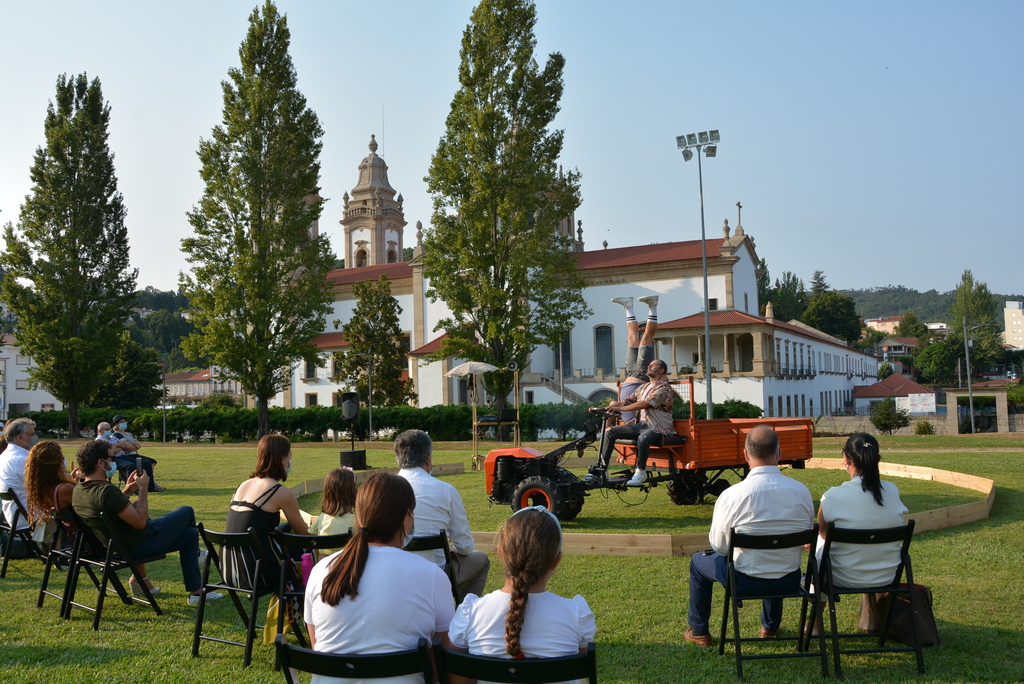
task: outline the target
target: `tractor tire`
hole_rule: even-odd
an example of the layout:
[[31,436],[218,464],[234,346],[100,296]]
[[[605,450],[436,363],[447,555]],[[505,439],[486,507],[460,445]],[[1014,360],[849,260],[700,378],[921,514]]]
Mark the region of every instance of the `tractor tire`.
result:
[[572,521],[582,511],[585,499],[582,483],[576,475],[563,468],[557,468],[557,482],[563,494],[564,502],[561,513],[556,514],[560,521]]
[[545,507],[556,516],[560,517],[563,512],[565,499],[557,484],[548,477],[540,476],[532,476],[526,478],[517,486],[513,495],[512,508],[516,511],[529,506],[541,505]]
[[703,503],[704,495],[702,485],[703,478],[690,471],[681,472],[674,480],[667,481],[667,489],[671,501],[677,505],[698,505]]

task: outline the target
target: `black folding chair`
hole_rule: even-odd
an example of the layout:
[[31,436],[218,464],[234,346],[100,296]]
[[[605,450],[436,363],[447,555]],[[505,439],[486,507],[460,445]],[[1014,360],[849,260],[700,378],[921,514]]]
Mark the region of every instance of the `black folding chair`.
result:
[[444,571],[448,577],[451,584],[454,600],[457,606],[461,599],[458,584],[453,557],[446,531],[441,529],[438,534],[434,535],[412,538],[404,548],[406,551],[417,552],[439,549],[443,551],[445,559]]
[[[820,658],[823,676],[828,676],[828,663],[826,643],[823,633],[818,635],[819,647],[816,653],[809,651],[809,639],[805,645],[803,634],[806,621],[808,605],[811,606],[811,624],[814,624],[819,606],[819,587],[814,582],[817,572],[815,549],[819,526],[815,525],[811,529],[793,533],[769,535],[756,535],[737,532],[735,528],[730,531],[726,591],[723,608],[721,637],[718,654],[724,655],[728,632],[730,604],[733,604],[733,638],[738,678],[743,679],[743,660],[814,657]],[[807,569],[802,582],[794,591],[781,594],[741,594],[738,590],[734,560],[734,549],[775,550],[801,548],[809,544],[811,549],[808,555]],[[738,610],[745,601],[755,601],[786,598],[802,598],[800,625],[798,635],[789,637],[776,637],[770,641],[796,641],[797,651],[789,653],[760,653],[744,655],[741,649],[743,643],[754,642],[765,643],[760,637],[741,637]]]
[[597,680],[595,642],[588,643],[586,652],[561,657],[512,659],[506,658],[473,655],[463,652],[442,648],[440,639],[435,637],[433,641],[434,658],[440,682],[446,682],[448,675],[456,675],[484,681],[512,684],[586,679],[591,684],[596,684]]
[[[69,507],[68,511],[79,532],[79,549],[71,565],[65,597],[65,618],[69,618],[73,607],[78,607],[94,614],[92,629],[98,630],[106,595],[111,587],[125,605],[130,605],[134,602],[149,605],[158,616],[163,614],[137,566],[166,558],[165,553],[141,558],[134,558],[127,549],[116,528],[112,525],[109,514],[101,512],[100,516],[108,531],[110,543],[104,544],[89,525]],[[100,580],[98,585],[96,606],[92,607],[75,601],[78,579],[82,567],[100,568]],[[125,589],[116,572],[129,568],[144,593],[145,598],[134,597]]]
[[273,539],[284,553],[277,596],[279,602],[277,634],[284,634],[285,607],[289,603],[293,604],[296,617],[294,624],[294,630],[300,645],[304,647],[306,643],[298,618],[301,614],[305,592],[301,571],[292,560],[291,549],[307,550],[315,554],[319,551],[343,548],[352,539],[351,527],[348,533],[318,536],[291,534],[275,529],[271,534]]
[[[42,608],[46,596],[58,599],[60,603],[60,616],[65,617],[66,599],[69,595],[69,582],[71,578],[71,568],[76,556],[76,547],[79,543],[80,536],[76,529],[74,534],[68,534],[68,529],[65,525],[71,526],[74,530],[72,521],[65,513],[56,511],[51,509],[50,518],[56,520],[60,523],[55,530],[53,541],[48,551],[37,604],[37,608]],[[48,588],[52,571],[54,567],[67,569],[63,593],[58,593]],[[90,575],[98,590],[99,580],[89,567]]]
[[391,653],[355,655],[320,652],[289,645],[283,634],[278,634],[275,641],[279,661],[288,684],[298,684],[297,678],[292,676],[291,669],[319,675],[357,679],[376,679],[397,677],[421,673],[427,683],[435,681],[429,655],[430,650],[426,638],[420,638],[416,649]]
[[0,567],[0,578],[5,578],[7,567],[13,551],[15,540],[19,538],[32,554],[44,562],[47,554],[32,538],[32,527],[27,527],[19,529],[18,524],[20,520],[28,521],[27,511],[14,490],[0,492],[0,499],[13,502],[16,506],[12,521],[7,521],[4,515],[0,515],[0,531],[5,532],[8,537],[3,553],[2,567]]
[[[259,579],[273,561],[266,557],[264,546],[253,527],[243,533],[225,533],[208,530],[200,523],[196,526],[208,550],[202,574],[202,584],[192,646],[192,657],[199,656],[200,641],[204,640],[244,647],[243,667],[248,667],[251,662],[253,646],[257,630],[265,626],[257,623],[260,597],[273,593],[273,589],[263,586]],[[244,642],[240,642],[202,635],[204,621],[208,591],[226,592],[230,597],[246,630]],[[223,553],[226,548],[243,555],[246,549],[252,549],[255,565],[251,568],[246,568],[245,576],[237,578],[241,583],[232,583],[225,571]],[[221,582],[210,582],[210,565],[215,567],[221,578]],[[249,603],[248,612],[238,596],[246,598]]]
[[[917,607],[912,589],[914,582],[911,561],[908,550],[912,539],[915,520],[909,520],[906,526],[876,530],[836,528],[834,522],[829,523],[819,575],[822,599],[828,599],[835,672],[837,678],[842,676],[840,656],[846,654],[892,652],[915,652],[919,674],[925,672],[923,653],[916,619],[910,620],[914,637],[913,646],[885,646],[897,595],[903,595],[907,597],[912,615],[916,617]],[[879,586],[850,588],[836,585],[833,575],[833,567],[830,555],[834,543],[866,545],[890,543],[901,543],[900,560],[891,582]],[[889,593],[890,597],[880,631],[874,632],[838,633],[836,607],[841,595]],[[878,640],[877,648],[840,649],[840,638],[873,638]],[[901,582],[905,572],[906,583]]]

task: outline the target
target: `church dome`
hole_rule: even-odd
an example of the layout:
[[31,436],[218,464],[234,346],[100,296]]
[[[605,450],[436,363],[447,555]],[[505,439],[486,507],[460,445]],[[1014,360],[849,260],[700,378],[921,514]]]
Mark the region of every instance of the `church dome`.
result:
[[358,167],[359,175],[358,183],[352,190],[353,197],[368,193],[377,195],[378,192],[390,199],[394,198],[396,191],[389,183],[387,174],[388,168],[383,159],[375,153],[379,146],[375,140],[375,135],[371,135],[371,140],[368,146],[370,151],[369,155],[362,160]]

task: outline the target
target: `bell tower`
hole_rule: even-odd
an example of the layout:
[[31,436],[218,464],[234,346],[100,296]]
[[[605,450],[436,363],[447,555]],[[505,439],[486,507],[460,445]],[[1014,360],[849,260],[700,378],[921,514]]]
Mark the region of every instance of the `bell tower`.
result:
[[359,178],[351,193],[345,192],[343,196],[344,207],[343,218],[340,222],[343,227],[345,268],[349,268],[400,262],[403,258],[403,229],[407,223],[404,218],[403,197],[389,183],[387,175],[388,168],[383,159],[375,153],[379,146],[372,134],[369,144],[369,155],[362,160],[358,166]]

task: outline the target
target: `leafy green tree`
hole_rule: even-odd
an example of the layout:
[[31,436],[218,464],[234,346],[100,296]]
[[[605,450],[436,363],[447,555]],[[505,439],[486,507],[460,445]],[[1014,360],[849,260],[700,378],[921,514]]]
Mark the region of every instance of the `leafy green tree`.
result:
[[191,320],[198,330],[183,340],[183,350],[193,358],[206,354],[257,401],[260,436],[269,432],[268,401],[288,384],[291,358],[300,357],[321,360],[310,341],[321,333],[333,296],[326,275],[335,261],[326,235],[313,235],[312,226],[320,214],[322,200],[318,194],[321,125],[296,85],[296,73],[288,51],[290,35],[285,18],[270,1],[251,14],[249,30],[239,52],[242,67],[228,69],[229,80],[223,82],[223,121],[199,147],[205,191],[198,205],[187,215],[196,235],[182,241],[182,248],[194,271],[180,276],[182,292],[191,299]]
[[802,317],[803,322],[821,331],[849,342],[855,342],[860,338],[861,328],[861,320],[856,311],[854,302],[851,298],[836,291],[828,291],[814,297]]
[[892,397],[886,397],[872,406],[870,419],[875,428],[881,432],[891,435],[897,430],[909,426],[910,422],[910,414],[908,410],[899,408]]
[[903,316],[901,321],[894,330],[895,335],[901,337],[914,337],[923,340],[927,338],[928,334],[928,330],[926,324],[918,319],[913,311],[907,311]]
[[368,387],[371,368],[374,393],[374,405],[379,406],[399,406],[417,398],[410,379],[402,379],[401,374],[407,367],[402,331],[399,320],[402,309],[391,293],[389,280],[385,274],[381,274],[378,281],[364,281],[353,284],[353,294],[359,300],[349,319],[342,328],[348,347],[347,352],[336,354],[338,381],[352,384],[365,404],[369,398]]
[[5,228],[6,250],[0,258],[8,273],[2,284],[2,298],[18,319],[16,333],[21,352],[33,358],[30,380],[46,389],[67,406],[70,432],[77,435],[79,407],[94,394],[113,358],[134,293],[137,271],[130,266],[124,203],[117,185],[112,153],[108,146],[109,104],[104,102],[99,79],[89,81],[85,73],[75,77],[61,76],[56,81],[56,101],[49,104],[44,126],[46,146],[37,148],[31,170],[32,188],[22,207],[17,228],[9,222]]
[[884,333],[870,328],[862,329],[863,336],[857,341],[855,346],[862,351],[870,351],[873,347],[877,346],[880,341],[886,337]]
[[808,305],[807,293],[803,281],[793,273],[787,271],[782,273],[782,278],[775,281],[775,286],[770,296],[773,306],[774,317],[786,321],[797,319],[801,319]]
[[1003,361],[1002,343],[999,333],[999,314],[998,301],[990,294],[987,284],[975,280],[970,270],[965,270],[954,294],[954,299],[949,308],[948,315],[950,331],[947,339],[959,345],[959,356],[964,357],[964,347],[963,334],[965,322],[968,329],[977,326],[984,326],[969,331],[969,336],[973,343],[970,351],[972,371],[975,376],[984,366]]
[[759,307],[759,312],[762,317],[765,313],[767,303],[771,300],[772,294],[771,280],[766,260],[762,257],[757,270],[757,288]]
[[933,382],[942,382],[954,379],[958,354],[956,348],[947,340],[936,342],[921,350],[915,357],[915,367],[926,380]]
[[123,331],[115,358],[113,362],[103,375],[103,382],[89,401],[90,407],[109,407],[120,410],[139,408],[152,408],[159,403],[162,392],[162,379],[161,368],[156,364],[160,358],[154,349],[143,347],[131,339],[128,331]]
[[824,272],[821,270],[816,270],[813,274],[811,282],[811,287],[810,296],[811,298],[829,291],[829,286],[825,278]]
[[203,408],[239,408],[239,405],[235,398],[228,394],[218,392],[210,394],[202,399],[198,405]]
[[879,365],[877,373],[878,380],[883,380],[892,375],[894,371],[892,364],[887,361]]
[[[433,156],[426,181],[433,200],[432,226],[425,234],[424,274],[432,284],[427,296],[445,301],[452,313],[436,325],[448,334],[435,359],[449,355],[489,362],[501,368],[514,361],[522,366],[537,345],[555,346],[574,321],[589,315],[569,238],[556,234],[557,222],[572,214],[580,202],[579,175],[576,171],[561,172],[557,164],[563,142],[563,131],[548,129],[560,107],[564,59],[560,53],[550,54],[542,70],[534,57],[536,9],[528,0],[482,0],[473,12],[462,41],[459,83],[446,123],[446,129]],[[485,385],[501,410],[511,389],[512,374],[497,372],[485,375]]]

